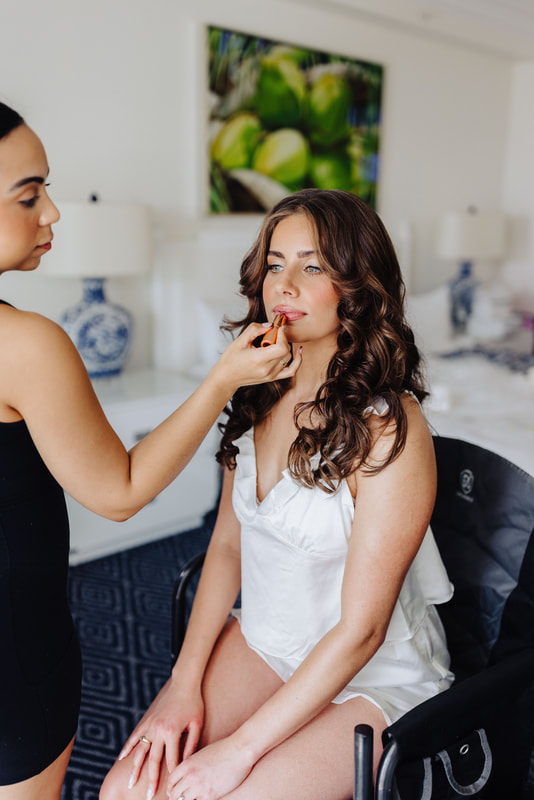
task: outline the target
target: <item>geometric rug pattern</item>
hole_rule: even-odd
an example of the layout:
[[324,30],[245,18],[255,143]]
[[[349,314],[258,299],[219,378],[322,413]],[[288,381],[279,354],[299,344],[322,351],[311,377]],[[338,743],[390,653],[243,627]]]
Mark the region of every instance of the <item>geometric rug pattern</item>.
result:
[[171,602],[173,585],[179,571],[189,559],[206,548],[213,528],[215,512],[210,512],[200,528],[69,568],[69,596],[71,609],[81,643],[83,670],[81,709],[78,730],[62,793],[61,800],[97,800],[101,784],[127,737],[168,677],[170,669]]

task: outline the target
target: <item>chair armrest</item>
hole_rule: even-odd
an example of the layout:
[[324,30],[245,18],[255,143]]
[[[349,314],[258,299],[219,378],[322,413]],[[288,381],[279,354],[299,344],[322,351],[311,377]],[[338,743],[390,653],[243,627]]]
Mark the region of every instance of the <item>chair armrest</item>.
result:
[[397,740],[401,758],[410,758],[430,755],[439,751],[466,732],[480,727],[497,715],[503,706],[507,706],[520,696],[532,681],[534,674],[534,650],[528,649],[517,653],[475,675],[465,679],[417,706],[384,731],[383,742],[385,746],[393,739]]
[[184,639],[186,628],[186,616],[187,608],[186,595],[187,589],[192,579],[202,567],[207,553],[201,552],[190,560],[181,570],[175,582],[173,591],[172,610],[171,637],[171,670],[176,661]]
[[516,653],[511,656],[479,673],[466,679],[417,706],[384,731],[382,736],[384,751],[379,765],[376,783],[376,800],[385,800],[392,796],[393,779],[397,766],[401,761],[431,756],[446,748],[471,731],[485,726],[497,717],[502,711],[519,698],[532,682],[534,674],[534,650],[528,649]]

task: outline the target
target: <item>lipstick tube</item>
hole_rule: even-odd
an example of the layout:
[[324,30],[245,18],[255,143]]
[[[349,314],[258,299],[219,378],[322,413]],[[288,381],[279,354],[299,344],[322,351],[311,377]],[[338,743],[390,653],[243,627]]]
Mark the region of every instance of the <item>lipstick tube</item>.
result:
[[273,322],[273,327],[266,332],[262,338],[260,343],[260,347],[265,347],[276,343],[279,328],[286,324],[288,318],[283,314],[277,314]]

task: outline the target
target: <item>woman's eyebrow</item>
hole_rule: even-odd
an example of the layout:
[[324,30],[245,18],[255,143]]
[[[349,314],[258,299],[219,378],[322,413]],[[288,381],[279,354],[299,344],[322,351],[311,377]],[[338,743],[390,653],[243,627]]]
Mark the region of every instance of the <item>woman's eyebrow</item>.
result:
[[[316,250],[299,250],[296,254],[298,258],[306,258],[310,256],[315,254]],[[283,253],[273,250],[269,250],[268,255],[274,256],[280,258],[284,258]]]
[[21,179],[11,186],[9,191],[13,191],[26,185],[32,183],[36,183],[42,185],[46,179],[41,176],[29,176]]

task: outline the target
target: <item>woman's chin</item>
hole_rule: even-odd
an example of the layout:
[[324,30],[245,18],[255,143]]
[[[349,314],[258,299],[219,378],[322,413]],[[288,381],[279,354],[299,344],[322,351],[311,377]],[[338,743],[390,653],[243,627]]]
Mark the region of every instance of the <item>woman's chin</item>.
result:
[[18,269],[20,271],[33,271],[37,269],[40,265],[42,256],[40,255],[33,255],[25,261]]

